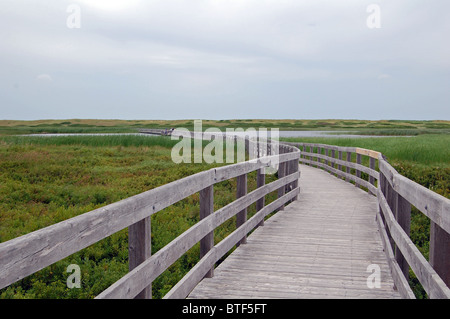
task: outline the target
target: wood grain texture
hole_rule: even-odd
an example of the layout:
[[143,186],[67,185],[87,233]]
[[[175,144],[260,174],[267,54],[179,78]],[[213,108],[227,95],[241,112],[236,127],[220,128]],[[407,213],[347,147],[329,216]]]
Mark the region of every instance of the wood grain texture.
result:
[[432,267],[414,244],[402,228],[396,221],[393,213],[389,206],[387,200],[379,188],[377,195],[379,203],[384,217],[385,224],[389,230],[390,234],[396,245],[411,268],[417,277],[430,298],[437,299],[443,298],[447,299],[450,298],[450,290]]
[[380,158],[379,161],[379,167],[380,171],[386,178],[386,180],[392,188],[406,200],[448,233],[450,233],[450,199],[447,198],[430,190],[423,186],[414,182],[398,173],[388,162]]
[[[377,211],[377,198],[352,185],[325,172],[305,165],[300,165],[301,176],[299,186],[301,190],[298,200],[286,206],[284,210],[266,220],[265,226],[257,229],[247,238],[247,243],[236,250],[216,268],[214,278],[206,278],[190,293],[189,298],[401,298],[399,292],[393,289],[394,284],[375,218]],[[370,264],[379,264],[381,272],[381,287],[370,289],[367,284],[367,279],[371,273],[366,270]]]

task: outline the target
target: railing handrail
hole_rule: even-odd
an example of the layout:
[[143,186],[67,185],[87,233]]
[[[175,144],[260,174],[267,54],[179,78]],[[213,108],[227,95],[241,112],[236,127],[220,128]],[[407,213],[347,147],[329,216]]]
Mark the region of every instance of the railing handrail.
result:
[[[279,144],[286,153],[265,156],[247,161],[206,170],[186,177],[69,219],[8,241],[0,243],[0,289],[5,287],[101,240],[123,229],[140,223],[156,213],[193,194],[204,190],[219,182],[248,174],[268,167],[272,160],[276,160],[283,172],[277,181],[261,186],[254,191],[243,196],[202,220],[164,247],[153,256],[148,258],[125,276],[98,296],[100,298],[119,295],[123,297],[133,298],[165,269],[192,246],[222,223],[220,217],[230,218],[274,190],[283,189],[276,201],[264,207],[251,219],[243,223],[240,232],[256,222],[255,216],[259,218],[258,223],[268,214],[296,197],[299,192],[297,181],[299,177],[298,166],[287,164],[297,162],[301,152],[295,147]],[[143,280],[134,281],[135,286],[124,293],[118,288],[123,282],[127,286],[130,279],[136,278],[136,274],[144,268],[152,273]],[[285,188],[290,185],[289,193],[285,194]],[[253,142],[248,140],[247,147]]]
[[[442,265],[436,256],[443,253],[449,258],[450,248],[448,244],[450,237],[450,200],[399,174],[388,162],[381,152],[355,147],[345,147],[316,143],[296,143],[290,142],[289,145],[294,145],[302,150],[300,162],[314,166],[320,167],[348,181],[354,181],[356,186],[363,186],[378,198],[379,209],[377,216],[377,221],[396,287],[405,298],[415,298],[414,294],[410,288],[407,279],[410,266],[430,298],[450,298],[450,289],[440,276],[450,276],[447,264]],[[430,219],[435,233],[430,240],[430,264],[409,238],[411,204]],[[370,160],[370,169],[361,164],[361,156],[368,156]],[[357,163],[350,162],[352,153],[357,154]],[[360,178],[362,172],[369,174],[369,181]],[[342,160],[342,152],[347,153],[347,161]],[[375,169],[375,160],[378,160],[379,173]],[[336,151],[339,152],[340,159],[335,159]],[[355,169],[355,175],[350,174],[350,168]],[[394,248],[391,244],[391,240],[396,244]],[[342,171],[342,167],[346,167],[346,172]],[[431,267],[432,259],[436,259]],[[435,269],[441,270],[439,275]],[[323,148],[326,154],[321,154]],[[379,182],[375,187],[375,180]],[[328,155],[331,149],[332,155]]]

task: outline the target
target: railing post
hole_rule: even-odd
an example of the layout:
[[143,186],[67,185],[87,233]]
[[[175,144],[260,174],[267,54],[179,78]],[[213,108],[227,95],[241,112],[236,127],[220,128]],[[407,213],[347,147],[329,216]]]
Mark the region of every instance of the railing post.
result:
[[[151,216],[143,219],[128,227],[128,235],[129,257],[129,272],[135,268],[151,256]],[[150,284],[141,292],[134,298],[138,299],[152,299],[152,285]]]
[[[308,156],[308,160],[310,161],[310,166],[313,167],[312,160],[314,159],[310,156]],[[312,153],[313,147],[310,145],[309,144],[308,151],[310,153]],[[284,151],[283,152],[284,154]]]
[[[379,183],[379,187],[384,197],[388,200],[388,190],[387,186],[388,182],[386,178],[382,172],[380,170]],[[383,212],[382,214],[382,209],[380,205],[379,204],[380,217],[381,215],[382,222],[386,227],[386,231],[389,242],[391,245],[392,248],[392,240],[389,229],[386,224],[385,218]]]
[[[411,204],[400,195],[394,191],[393,196],[394,194],[394,211],[395,217],[398,223],[409,237],[410,233],[411,208]],[[395,248],[395,256],[400,268],[402,271],[406,279],[410,278],[409,277],[409,266],[403,255],[401,253],[397,246]]]
[[[334,160],[335,156],[335,149],[332,149],[331,152],[331,156]],[[331,167],[334,168],[335,168],[335,163],[333,162],[331,162]]]
[[[351,162],[351,159],[352,153],[347,151],[346,154],[346,160],[347,162]],[[346,166],[346,173],[350,174],[351,170],[352,169],[348,166]],[[348,182],[351,180],[347,177],[346,180]]]
[[[341,160],[342,160],[342,151],[338,151],[338,159]],[[338,170],[341,171],[342,169],[342,165],[340,164],[338,164]]]
[[[258,188],[264,186],[265,184],[265,179],[264,168],[260,168],[257,172],[257,186]],[[263,196],[263,197],[256,201],[256,210],[257,212],[261,210],[265,205],[265,196]],[[258,226],[264,226],[264,219],[262,219]]]
[[[317,147],[317,154],[321,155],[322,154],[322,150],[321,147]],[[317,162],[320,163],[321,163],[321,158],[317,157]],[[319,164],[318,166],[317,164],[317,168],[320,168]]]
[[[247,174],[244,174],[237,177],[237,192],[236,197],[237,199],[247,194]],[[247,218],[247,208],[245,208],[239,212],[236,216],[236,228],[240,227],[240,226],[246,222]],[[241,244],[245,244],[247,241],[247,237],[245,234],[244,237],[238,242],[236,246],[238,246]]]
[[[286,175],[286,162],[282,162],[284,163],[279,163],[278,172],[278,177],[279,179],[285,177]],[[284,185],[278,189],[278,198],[282,197],[285,193],[285,185]],[[285,151],[284,147],[281,144],[280,146],[280,154],[283,154]],[[284,210],[284,205],[283,205],[277,210],[281,211]]]
[[[357,164],[361,164],[361,154],[357,153],[356,156],[356,162]],[[356,177],[361,178],[361,171],[357,169],[356,170]],[[360,187],[360,186],[356,180],[355,183],[355,187]]]
[[[291,174],[293,169],[292,160],[286,162],[285,175],[286,176],[287,176]],[[285,185],[285,194],[288,193],[291,189],[291,183],[289,183]]]
[[[386,177],[384,177],[385,187],[385,194],[384,194],[388,205],[392,212],[395,214],[394,203],[394,194],[396,193],[390,184]],[[394,252],[396,250],[396,246],[395,242],[390,233],[388,230],[387,234],[390,241],[391,246]]]
[[[299,158],[297,159],[295,159],[294,172],[298,172],[300,170],[299,165]],[[298,179],[296,179],[293,184],[293,187],[294,189],[298,187]],[[294,201],[298,200],[298,196],[300,195],[297,195],[294,199]]]
[[[374,170],[375,170],[375,158],[371,157],[369,157],[369,168],[370,168]],[[369,175],[369,182],[370,184],[375,185],[375,178],[371,175]],[[377,194],[372,194],[375,195]],[[370,193],[370,190],[369,191]]]
[[450,234],[445,231],[438,225],[432,221],[430,221],[430,250],[429,257],[430,263],[433,268],[442,279],[446,285],[450,287]]
[[[205,188],[200,191],[200,220],[204,219],[213,213],[214,209],[213,203],[214,195],[213,185],[212,185]],[[214,245],[214,231],[209,232],[204,238],[200,240],[200,259],[208,253]],[[214,275],[214,266],[206,273],[205,278],[212,278]]]

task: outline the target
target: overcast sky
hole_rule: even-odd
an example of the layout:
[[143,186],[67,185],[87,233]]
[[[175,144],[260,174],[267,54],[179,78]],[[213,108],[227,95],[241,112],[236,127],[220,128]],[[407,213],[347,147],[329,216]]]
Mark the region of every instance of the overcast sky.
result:
[[[125,119],[236,119],[240,118],[309,119],[450,119],[450,0],[385,0],[379,1],[351,0],[331,1],[313,0],[122,0],[0,0],[0,119],[59,119],[82,118]],[[370,4],[376,4],[380,10],[379,17]]]

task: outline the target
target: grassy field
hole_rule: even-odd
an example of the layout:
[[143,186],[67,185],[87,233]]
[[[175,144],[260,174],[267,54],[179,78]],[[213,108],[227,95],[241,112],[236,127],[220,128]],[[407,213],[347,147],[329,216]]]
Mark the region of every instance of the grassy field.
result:
[[[181,127],[192,128],[193,121],[48,120],[42,121],[0,121],[0,214],[0,243],[5,241],[172,181],[221,164],[173,164],[170,155],[172,146],[177,142],[165,137],[152,137],[127,135],[113,136],[24,137],[15,134],[48,133],[135,132],[138,128],[161,127]],[[379,151],[386,155],[390,163],[403,175],[446,197],[450,195],[450,146],[449,121],[372,121],[328,120],[226,120],[222,121],[203,121],[203,129],[209,126],[226,127],[276,127],[282,129],[333,129],[384,135],[412,135],[413,137],[355,138],[315,138],[287,139],[291,141],[316,142],[345,146],[356,146]],[[124,230],[0,291],[0,298],[92,298],[128,272],[128,233]],[[152,216],[152,252],[155,252],[198,221],[199,203],[197,193]],[[160,299],[198,260],[199,248],[197,244],[157,279],[153,285],[153,296]],[[413,208],[412,217],[411,238],[428,259],[429,231],[429,220]],[[215,210],[234,200],[235,194],[235,180],[218,183],[215,187]],[[67,289],[66,284],[68,264],[78,264],[82,271],[82,289]],[[234,229],[234,218],[215,231],[215,242],[219,241]],[[425,296],[414,276],[410,277],[418,297]],[[249,190],[255,189],[255,178],[249,177]],[[275,198],[275,193],[267,197],[267,203]],[[248,212],[250,216],[254,211],[253,205]]]
[[[221,164],[174,164],[171,159],[171,147],[178,142],[166,137],[127,136],[87,136],[46,138],[7,136],[0,139],[0,243],[14,238],[156,187]],[[128,272],[128,230],[123,230],[28,277],[0,291],[0,298],[92,298]],[[199,195],[195,194],[152,216],[152,253],[156,252],[199,220]],[[199,259],[199,245],[197,244],[153,282],[153,298],[161,298]],[[214,202],[215,210],[235,200],[236,179],[216,184]],[[66,269],[69,264],[77,264],[81,267],[82,289],[67,289],[66,284],[67,276]],[[235,229],[235,218],[231,218],[215,231],[215,242],[218,242]],[[249,191],[256,189],[256,177],[249,175]],[[275,192],[267,196],[267,203],[276,198]],[[256,211],[253,204],[249,209],[249,217]]]

